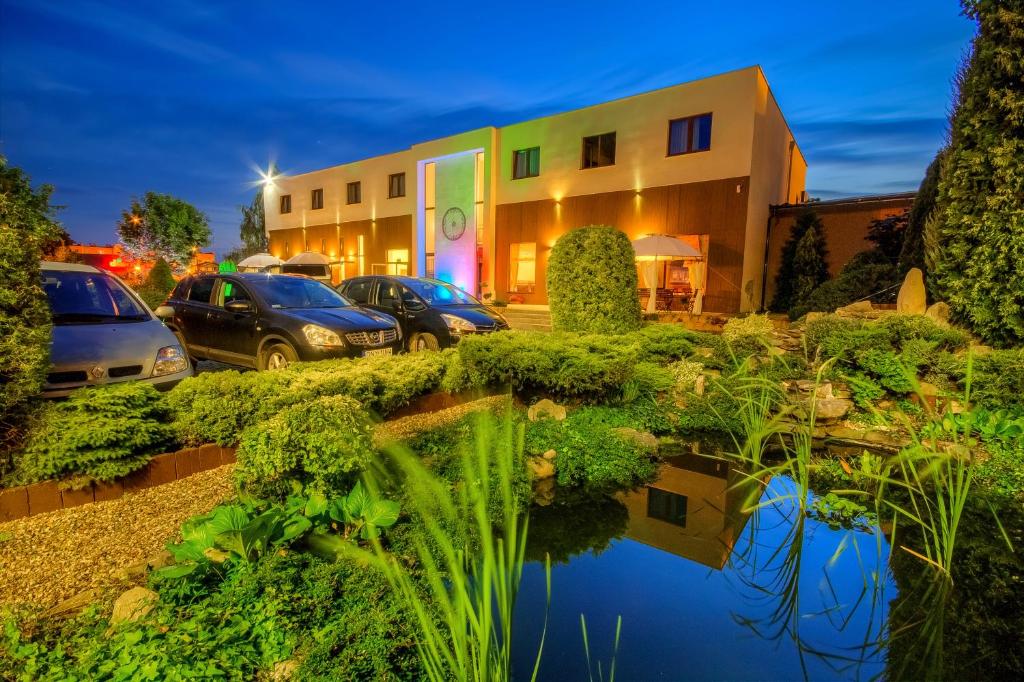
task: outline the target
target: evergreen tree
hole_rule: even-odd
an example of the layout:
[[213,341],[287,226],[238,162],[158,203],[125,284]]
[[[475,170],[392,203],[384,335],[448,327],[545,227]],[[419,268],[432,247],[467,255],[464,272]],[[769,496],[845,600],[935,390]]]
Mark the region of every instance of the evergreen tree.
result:
[[929,274],[925,268],[924,241],[925,223],[934,212],[938,190],[939,179],[944,150],[940,150],[928,166],[909,213],[901,251],[899,255],[898,265],[901,276],[915,266]]
[[[775,282],[775,291],[770,307],[773,312],[786,312],[793,308],[796,299],[794,295],[797,272],[795,268],[795,261],[798,244],[812,226],[817,230],[819,236],[823,235],[823,227],[819,217],[812,209],[808,209],[798,216],[791,230],[790,236],[783,246],[780,261],[780,265]],[[822,253],[822,260],[825,260],[824,241],[822,237],[821,241]],[[827,266],[825,270],[827,280]]]
[[947,301],[955,318],[966,324],[988,342],[996,344],[1024,343],[1024,162],[1024,35],[1024,0],[964,0],[965,13],[979,22],[969,62],[960,82],[959,97],[950,122],[950,144],[941,169],[936,210],[936,251],[932,278],[938,294]]
[[149,272],[143,284],[139,287],[138,292],[145,302],[153,309],[164,302],[176,283],[173,277],[171,267],[165,259],[159,257]]
[[815,221],[810,224],[796,245],[793,260],[793,298],[792,307],[798,306],[806,302],[814,290],[829,279],[827,260],[827,251],[821,223],[815,216]]
[[0,155],[0,475],[6,470],[8,449],[21,438],[29,404],[41,391],[50,363],[51,314],[41,282],[40,262],[44,249],[60,238],[61,227],[55,218],[55,207],[50,204],[51,186],[45,184],[34,190],[27,175],[18,168],[9,166],[6,158]]

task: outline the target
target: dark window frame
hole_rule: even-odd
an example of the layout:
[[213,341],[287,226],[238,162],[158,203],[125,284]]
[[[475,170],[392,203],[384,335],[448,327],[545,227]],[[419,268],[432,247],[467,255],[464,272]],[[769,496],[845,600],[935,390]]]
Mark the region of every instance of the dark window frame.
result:
[[[692,135],[693,124],[704,117],[708,117],[709,121],[709,128],[713,131],[713,112],[704,112],[704,113],[681,117],[669,120],[667,128],[666,155],[668,157],[680,156],[711,151],[711,133],[709,130],[708,147],[703,149],[689,147]],[[672,152],[672,125],[681,122],[687,122],[687,131],[684,138],[687,148],[682,151]]]
[[[583,170],[607,167],[616,165],[617,139],[617,131],[611,131],[603,133],[583,136],[581,140],[581,154],[580,169]],[[602,141],[609,136],[612,140],[611,151],[611,159],[610,163],[590,165],[586,165],[587,159],[586,151],[587,147],[587,141],[592,139],[597,141],[598,158],[601,154]]]
[[[512,154],[512,179],[515,180],[536,177],[540,176],[540,145],[528,148],[514,150]],[[523,175],[517,174],[519,155],[523,154],[528,155],[532,152],[536,152],[537,160],[537,169],[535,173],[530,173],[530,160],[527,155],[526,167],[527,173]]]
[[324,192],[323,188],[318,188],[311,191],[311,210],[319,210],[324,208]]
[[292,209],[291,198],[291,194],[284,194],[280,196],[279,207],[279,214],[286,214],[290,213]]
[[[406,197],[406,172],[401,172],[388,175],[388,199]],[[400,192],[395,192],[396,187],[395,186],[396,180],[400,186]]]
[[346,184],[346,204],[350,205],[361,204],[361,181],[353,181]]

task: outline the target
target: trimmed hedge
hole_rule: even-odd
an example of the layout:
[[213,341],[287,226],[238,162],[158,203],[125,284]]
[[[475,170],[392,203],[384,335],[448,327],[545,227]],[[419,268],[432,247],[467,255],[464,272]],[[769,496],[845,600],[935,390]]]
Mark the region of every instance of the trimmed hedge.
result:
[[348,360],[331,360],[295,364],[283,370],[271,372],[245,372],[231,371],[203,374],[183,381],[167,394],[168,403],[176,412],[175,428],[180,439],[187,444],[214,442],[223,445],[236,444],[245,428],[265,421],[286,407],[307,402],[322,396],[345,395],[353,398],[370,410],[385,416],[415,397],[437,389],[441,382],[452,351],[441,353],[422,353]]
[[240,489],[261,498],[281,496],[289,492],[291,480],[298,481],[315,491],[332,498],[347,493],[360,473],[370,464],[374,450],[371,425],[361,405],[350,397],[336,395],[321,397],[285,408],[269,419],[244,430],[237,452],[236,481]]
[[128,474],[146,465],[152,455],[168,449],[174,442],[173,431],[168,424],[170,417],[158,391],[151,384],[132,382],[75,391],[66,401],[47,405],[25,449],[15,456],[14,482],[23,484],[42,480],[72,476],[70,487],[82,487],[94,480],[109,481]]
[[612,227],[592,226],[573,230],[560,237],[552,249],[547,262],[547,289],[553,328],[560,331],[609,333],[614,334],[636,330],[642,325],[634,250],[626,234]]

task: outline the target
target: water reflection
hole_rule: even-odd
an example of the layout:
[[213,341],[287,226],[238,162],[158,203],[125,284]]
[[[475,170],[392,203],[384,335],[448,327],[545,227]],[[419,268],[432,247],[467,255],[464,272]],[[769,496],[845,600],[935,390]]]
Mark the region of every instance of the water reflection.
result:
[[[806,516],[789,478],[753,478],[731,460],[706,456],[696,450],[667,457],[657,482],[612,498],[556,495],[552,505],[531,511],[529,554],[534,560],[552,552],[552,599],[541,679],[587,679],[587,672],[579,626],[579,614],[586,614],[592,657],[609,660],[617,615],[622,614],[622,637],[617,660],[618,679],[873,679],[885,673],[885,650],[879,643],[895,588],[882,569],[889,553],[883,536],[834,529]],[[537,642],[542,625],[545,588],[543,569],[535,562],[525,568],[513,633],[518,642]],[[532,669],[532,651],[516,651],[513,669],[524,679]]]
[[707,456],[695,451],[666,457],[661,465],[657,482],[618,496],[628,511],[627,538],[719,570],[724,567],[751,512],[751,495],[761,482],[751,478],[728,461],[720,457]]

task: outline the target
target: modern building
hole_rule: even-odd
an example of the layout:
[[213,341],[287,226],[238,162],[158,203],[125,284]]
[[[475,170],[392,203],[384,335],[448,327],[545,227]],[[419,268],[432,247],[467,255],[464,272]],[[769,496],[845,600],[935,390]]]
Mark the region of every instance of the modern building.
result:
[[559,236],[572,229],[593,224],[613,225],[634,239],[649,234],[672,234],[702,251],[701,268],[678,262],[660,272],[659,286],[684,285],[704,291],[704,310],[727,313],[755,309],[761,301],[770,205],[803,202],[806,163],[760,68],[756,66],[505,127],[487,127],[419,144],[405,150],[311,172],[275,178],[264,192],[270,252],[284,260],[302,251],[322,252],[331,260],[333,279],[376,273],[431,275],[451,282],[486,299],[546,304],[545,272],[548,253]]

